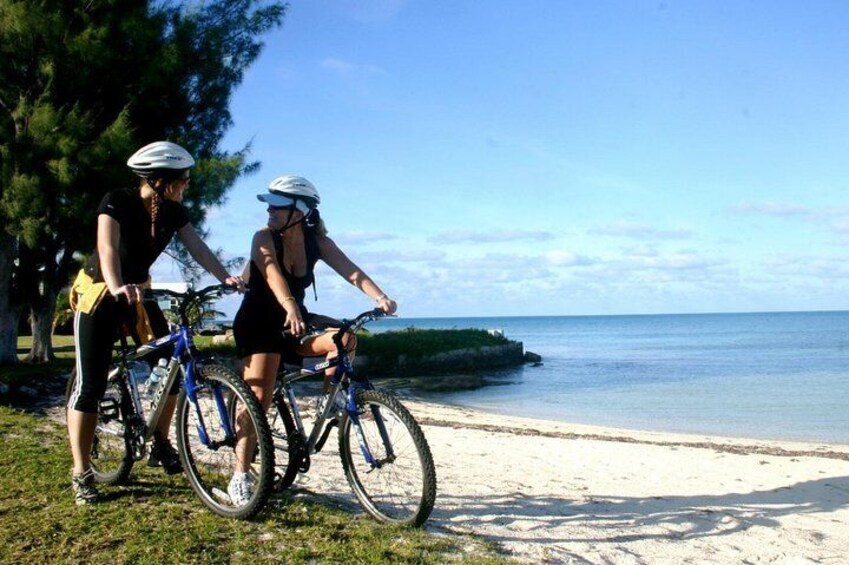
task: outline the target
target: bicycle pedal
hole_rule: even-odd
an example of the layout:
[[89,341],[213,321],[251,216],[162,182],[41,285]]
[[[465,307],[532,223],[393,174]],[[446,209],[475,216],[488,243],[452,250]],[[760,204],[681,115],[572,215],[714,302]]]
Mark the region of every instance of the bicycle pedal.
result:
[[117,400],[112,398],[105,398],[100,401],[99,406],[99,410],[102,417],[110,419],[117,419],[119,416],[119,404]]

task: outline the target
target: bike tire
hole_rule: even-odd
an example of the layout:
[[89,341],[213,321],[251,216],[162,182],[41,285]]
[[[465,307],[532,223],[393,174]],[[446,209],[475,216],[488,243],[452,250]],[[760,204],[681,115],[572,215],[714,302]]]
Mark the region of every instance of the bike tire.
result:
[[[339,445],[342,464],[346,477],[360,505],[372,516],[382,522],[416,526],[421,526],[427,519],[432,511],[436,496],[437,481],[433,460],[428,444],[418,424],[406,408],[394,396],[384,391],[369,390],[358,392],[356,399],[357,411],[364,438],[375,459],[383,463],[375,468],[367,462],[361,451],[353,421],[346,412],[341,416],[339,430]],[[386,447],[381,437],[377,423],[377,414],[384,422],[394,453],[394,459],[388,459]]]
[[[224,366],[211,364],[196,366],[197,411],[183,389],[181,393],[176,414],[177,430],[177,447],[187,477],[192,488],[206,506],[216,514],[233,519],[248,519],[256,515],[265,505],[272,489],[274,477],[274,452],[271,435],[264,412],[253,393],[240,377]],[[227,435],[224,423],[226,418],[231,429],[235,431],[235,421],[230,419],[231,408],[235,405],[244,407],[247,423],[256,431],[257,445],[251,469],[254,484],[253,493],[246,504],[234,505],[227,494],[228,485],[236,465],[235,435]],[[198,412],[201,416],[210,441],[218,443],[215,447],[207,447],[200,438]],[[215,396],[216,390],[220,391],[224,409],[220,410]]]
[[[98,405],[97,424],[92,442],[91,457],[91,468],[96,483],[112,485],[123,484],[127,482],[134,463],[132,452],[129,427],[126,418],[129,411],[128,406],[130,401],[124,392],[120,382],[116,379],[109,379],[104,395]],[[76,383],[77,374],[76,367],[72,372],[67,384],[65,397],[66,421],[68,405]],[[109,410],[104,409],[111,404],[113,408]]]
[[275,396],[267,414],[267,418],[274,444],[275,452],[275,466],[277,470],[274,490],[279,493],[291,486],[300,468],[304,455],[303,439],[297,431],[291,412],[286,402],[280,394]]

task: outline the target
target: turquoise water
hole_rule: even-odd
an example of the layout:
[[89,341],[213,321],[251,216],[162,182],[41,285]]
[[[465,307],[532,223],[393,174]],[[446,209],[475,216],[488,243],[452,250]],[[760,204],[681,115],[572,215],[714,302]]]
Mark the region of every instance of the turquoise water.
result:
[[849,443],[849,312],[616,316],[391,319],[369,325],[376,332],[408,327],[501,329],[508,338],[523,342],[525,349],[543,355],[544,366],[482,372],[486,386],[472,390],[440,393],[416,391],[420,395],[436,401],[474,407],[505,414],[587,424],[650,430],[765,438]]

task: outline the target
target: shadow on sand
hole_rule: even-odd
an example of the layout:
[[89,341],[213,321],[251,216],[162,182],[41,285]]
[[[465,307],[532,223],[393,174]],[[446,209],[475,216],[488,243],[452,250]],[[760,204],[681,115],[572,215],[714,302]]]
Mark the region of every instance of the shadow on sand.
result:
[[[570,500],[564,497],[529,497],[521,494],[464,497],[440,496],[431,519],[435,525],[445,525],[461,515],[464,527],[479,530],[493,524],[509,527],[512,522],[523,522],[522,531],[546,531],[575,524],[575,531],[597,530],[600,535],[568,538],[570,542],[615,543],[652,539],[688,539],[732,534],[756,526],[779,527],[779,519],[784,516],[811,513],[825,513],[849,507],[849,477],[830,477],[817,480],[802,482],[770,490],[715,495],[636,498],[593,496],[583,501]],[[522,537],[488,532],[487,537],[501,543],[527,540]],[[561,538],[534,536],[534,542],[551,543],[567,541]]]

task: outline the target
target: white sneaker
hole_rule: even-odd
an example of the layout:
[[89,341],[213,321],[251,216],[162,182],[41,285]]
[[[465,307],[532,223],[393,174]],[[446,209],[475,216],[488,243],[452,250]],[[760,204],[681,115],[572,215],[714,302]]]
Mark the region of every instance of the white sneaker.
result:
[[228,495],[233,505],[238,506],[244,506],[249,502],[252,496],[255,484],[254,479],[249,473],[239,472],[235,472],[232,477],[228,487]]

